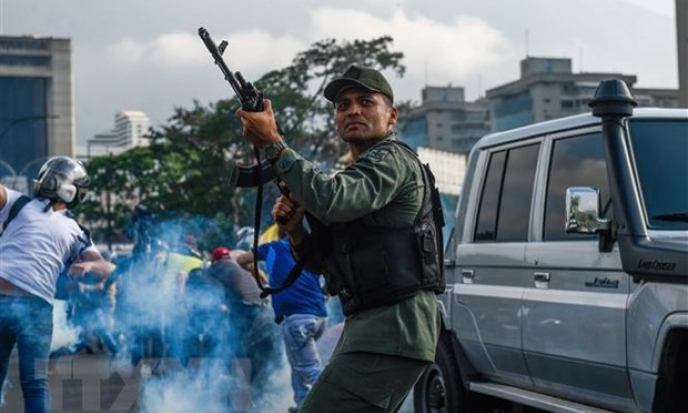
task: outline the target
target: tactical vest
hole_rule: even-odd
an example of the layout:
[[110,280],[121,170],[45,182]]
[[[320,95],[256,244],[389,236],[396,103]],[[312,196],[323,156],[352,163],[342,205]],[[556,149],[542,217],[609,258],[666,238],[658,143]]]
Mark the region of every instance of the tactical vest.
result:
[[443,271],[443,253],[442,228],[444,224],[441,205],[433,174],[428,165],[422,164],[413,150],[401,142],[391,141],[411,153],[418,161],[423,175],[424,191],[422,206],[412,226],[400,228],[386,228],[367,225],[360,219],[349,223],[330,226],[328,240],[330,253],[325,256],[323,262],[323,272],[329,276],[328,292],[338,294],[342,302],[345,316],[363,310],[394,304],[412,297],[422,290],[431,290],[439,294],[445,291],[445,281]]

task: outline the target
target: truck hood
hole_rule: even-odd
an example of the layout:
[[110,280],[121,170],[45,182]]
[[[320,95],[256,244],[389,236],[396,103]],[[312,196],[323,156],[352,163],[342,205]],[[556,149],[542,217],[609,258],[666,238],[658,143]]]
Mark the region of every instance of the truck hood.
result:
[[670,244],[676,244],[678,247],[683,245],[688,253],[688,231],[649,231],[648,234],[650,239],[654,242],[660,242]]

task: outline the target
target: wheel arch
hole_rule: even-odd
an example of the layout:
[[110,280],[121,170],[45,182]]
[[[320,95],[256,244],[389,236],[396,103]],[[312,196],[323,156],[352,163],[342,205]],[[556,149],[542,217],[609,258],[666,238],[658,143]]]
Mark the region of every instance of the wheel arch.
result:
[[657,378],[653,400],[652,413],[665,413],[679,411],[688,411],[688,394],[685,390],[688,386],[688,324],[677,322],[686,320],[688,315],[681,314],[676,317],[670,316],[664,324],[668,326],[665,330],[664,326],[661,331],[664,332],[657,346],[659,353],[655,358],[654,366],[656,366]]
[[458,366],[462,381],[465,387],[468,388],[469,381],[477,375],[477,371],[466,355],[455,333],[451,328],[451,322],[445,303],[438,299],[438,310],[440,314],[440,334],[446,336],[446,339],[451,342],[452,355]]

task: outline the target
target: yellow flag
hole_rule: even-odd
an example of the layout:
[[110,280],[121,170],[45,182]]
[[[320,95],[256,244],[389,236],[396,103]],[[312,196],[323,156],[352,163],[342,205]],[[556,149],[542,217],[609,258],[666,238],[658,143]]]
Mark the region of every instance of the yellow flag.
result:
[[261,235],[259,239],[259,243],[261,244],[269,242],[276,241],[279,239],[279,232],[277,224],[273,224],[264,231]]

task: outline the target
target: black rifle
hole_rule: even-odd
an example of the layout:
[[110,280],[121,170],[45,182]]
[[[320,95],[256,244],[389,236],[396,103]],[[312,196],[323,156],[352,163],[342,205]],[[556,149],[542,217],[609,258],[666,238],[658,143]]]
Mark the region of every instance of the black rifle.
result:
[[[251,82],[247,82],[243,77],[240,72],[233,72],[229,69],[222,56],[228,44],[224,39],[219,46],[215,44],[207,30],[202,27],[198,29],[199,35],[212,56],[216,65],[220,68],[225,78],[230,84],[236,95],[239,99],[244,110],[254,112],[259,112],[263,111],[263,97],[262,92],[255,87]],[[232,173],[234,176],[232,180],[237,187],[260,187],[275,178],[274,170],[268,161],[261,162],[258,150],[256,148],[255,152],[257,161],[255,165],[249,166],[235,166]]]
[[[259,149],[254,146],[254,153],[257,164],[250,167],[234,167],[238,172],[236,186],[245,187],[257,186],[257,192],[254,220],[254,241],[253,245],[254,263],[254,278],[262,292],[262,297],[278,292],[293,284],[305,265],[305,260],[300,260],[292,270],[282,286],[274,288],[264,284],[258,275],[257,254],[258,241],[260,234],[260,218],[262,207],[263,190],[262,185],[274,179],[275,175],[274,169],[270,163],[266,161],[261,162]],[[260,112],[264,111],[263,102],[263,94],[251,82],[247,82],[238,71],[233,73],[226,64],[222,56],[228,44],[224,39],[219,46],[215,44],[207,30],[202,27],[198,29],[199,35],[226,79],[230,84],[236,95],[239,99],[244,110],[252,112]],[[277,185],[283,194],[288,195],[288,189],[283,185]],[[278,132],[282,134],[281,128],[277,124]]]

